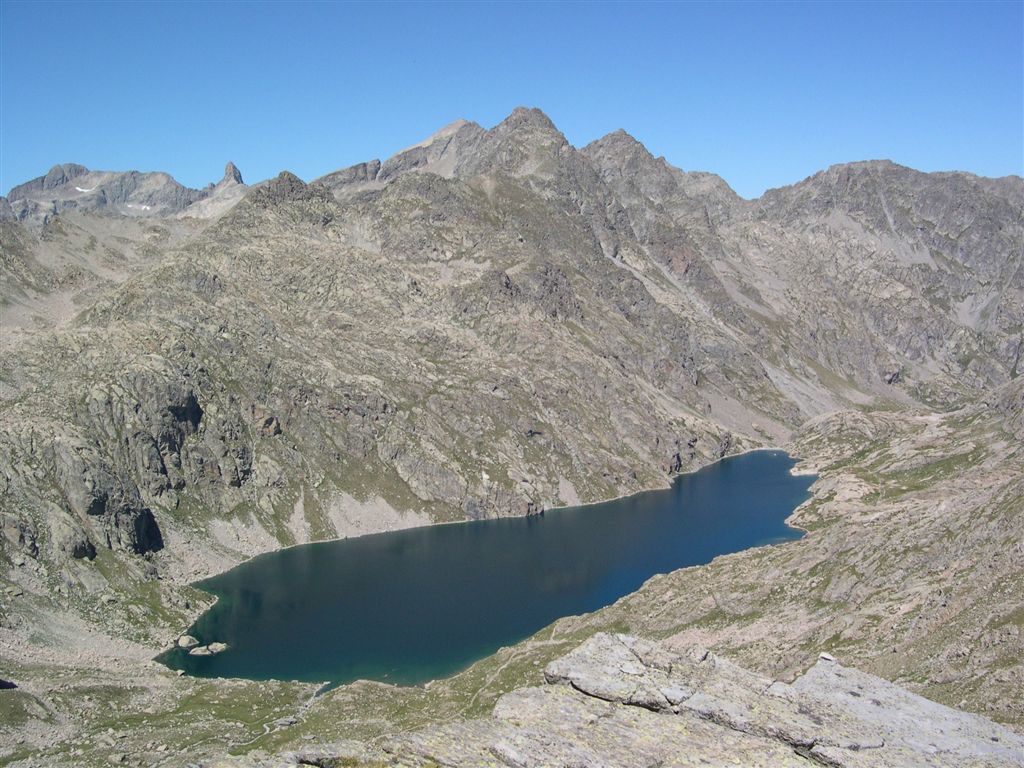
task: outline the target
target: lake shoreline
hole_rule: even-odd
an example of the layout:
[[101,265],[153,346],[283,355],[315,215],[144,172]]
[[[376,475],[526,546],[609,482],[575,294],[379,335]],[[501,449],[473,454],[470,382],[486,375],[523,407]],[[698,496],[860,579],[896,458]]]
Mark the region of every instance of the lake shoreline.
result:
[[[156,656],[162,655],[176,647],[177,640],[185,634],[203,614],[214,609],[219,601],[219,596],[201,586],[204,582],[217,578],[234,569],[262,558],[300,547],[333,543],[404,531],[478,522],[483,520],[520,519],[532,516],[516,515],[500,516],[492,518],[467,519],[439,521],[359,534],[352,536],[341,536],[287,545],[248,556],[222,570],[185,585],[196,589],[212,596],[215,601],[195,612],[188,627],[166,641]],[[668,481],[665,486],[647,488],[602,499],[573,505],[565,505],[546,508],[533,517],[541,517],[548,512],[557,512],[569,509],[581,509],[622,500],[647,493],[670,489],[679,478],[694,474],[726,460],[761,452],[781,451],[790,455],[782,446],[759,446],[731,453],[690,469],[667,475]],[[784,521],[790,527],[807,535],[808,530],[790,522],[803,504],[799,504]],[[796,463],[790,471],[793,476],[818,475],[814,470],[797,470],[798,466],[802,460],[793,458]]]
[[795,510],[811,497],[811,479],[790,472],[798,461],[780,448],[754,448],[672,476],[664,487],[620,495],[609,501],[552,508],[545,525],[530,524],[531,516],[513,516],[461,521],[457,529],[443,523],[289,546],[261,554],[193,585],[215,598],[186,631],[202,643],[227,642],[236,651],[208,659],[194,659],[169,640],[157,660],[195,676],[347,682],[361,678],[412,685],[455,673],[464,659],[473,661],[564,616],[592,612],[638,590],[650,577],[712,562],[716,557],[801,538],[807,531],[787,523]]

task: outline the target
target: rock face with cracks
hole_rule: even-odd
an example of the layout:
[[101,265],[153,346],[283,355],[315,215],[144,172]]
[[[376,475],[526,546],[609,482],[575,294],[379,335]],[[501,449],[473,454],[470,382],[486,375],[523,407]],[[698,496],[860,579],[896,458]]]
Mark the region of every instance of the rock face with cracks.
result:
[[853,768],[920,768],[926,766],[1011,768],[1024,765],[1024,737],[984,718],[939,705],[872,675],[844,666],[827,654],[789,684],[762,677],[704,649],[692,648],[683,653],[630,636],[599,633],[564,657],[551,662],[544,671],[545,685],[514,690],[498,700],[491,717],[436,726],[387,739],[380,747],[348,743],[285,753],[276,758],[211,763],[224,766],[299,764],[539,768],[543,766],[674,767],[721,765]]

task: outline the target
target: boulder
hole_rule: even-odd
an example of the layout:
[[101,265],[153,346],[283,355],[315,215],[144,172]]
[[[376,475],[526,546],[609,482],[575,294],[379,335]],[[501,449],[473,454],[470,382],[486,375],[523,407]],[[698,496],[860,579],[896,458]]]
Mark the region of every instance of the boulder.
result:
[[36,532],[31,521],[11,514],[4,514],[1,519],[3,536],[8,542],[24,551],[34,558],[38,553],[38,548]]
[[55,519],[52,523],[51,532],[54,545],[58,551],[75,559],[85,559],[92,560],[96,555],[96,550],[94,545],[83,528],[75,521],[68,516]]
[[260,435],[267,437],[275,436],[281,433],[280,423],[276,417],[271,415],[263,418],[259,426]]

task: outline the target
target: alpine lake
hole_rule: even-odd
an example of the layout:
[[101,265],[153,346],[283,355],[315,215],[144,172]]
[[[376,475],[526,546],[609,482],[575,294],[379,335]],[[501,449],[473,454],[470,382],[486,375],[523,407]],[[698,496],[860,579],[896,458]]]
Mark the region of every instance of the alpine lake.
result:
[[791,474],[795,461],[780,450],[762,450],[727,458],[695,472],[675,477],[671,487],[586,506],[555,509],[533,517],[492,519],[423,527],[300,546],[264,554],[196,585],[219,599],[188,631],[202,643],[225,642],[228,650],[204,657],[176,647],[157,658],[166,665],[194,676],[294,680],[337,685],[363,678],[408,686],[448,676],[505,646],[516,643],[561,617],[594,611],[634,591],[653,575],[708,562],[719,555],[800,538],[802,532],[786,525],[785,520],[807,497],[815,476]]

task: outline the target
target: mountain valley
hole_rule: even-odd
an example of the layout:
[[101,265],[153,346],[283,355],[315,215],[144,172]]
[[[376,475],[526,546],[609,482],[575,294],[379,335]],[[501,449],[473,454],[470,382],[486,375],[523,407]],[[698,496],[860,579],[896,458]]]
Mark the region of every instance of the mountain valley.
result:
[[[931,709],[907,691],[963,712],[970,739],[1018,739],[1024,724],[1024,361],[1024,179],[920,172],[879,159],[836,166],[748,201],[713,174],[678,170],[621,130],[576,149],[541,111],[521,107],[491,129],[460,120],[391,159],[368,161],[306,183],[289,172],[249,186],[231,162],[219,183],[189,190],[164,173],[101,172],[66,163],[0,197],[0,524],[0,676],[18,687],[0,692],[0,761],[14,765],[215,764],[307,759],[318,765],[469,765],[476,758],[429,752],[432,740],[455,731],[486,745],[520,737],[480,719],[521,717],[513,705],[569,708],[586,721],[596,704],[558,699],[569,675],[552,673],[609,638],[637,636],[651,658],[686,658],[697,647],[769,681],[815,680],[824,652],[902,705]],[[151,660],[182,634],[213,598],[190,585],[261,553],[305,543],[440,523],[535,514],[669,486],[672,476],[762,446],[784,448],[819,477],[789,522],[807,532],[799,541],[746,551],[660,576],[605,609],[560,621],[451,677],[410,688],[359,681],[316,696],[316,684],[185,678]],[[806,765],[918,764],[914,754],[838,756],[771,744]],[[497,765],[545,765],[526,740],[520,752],[491,753]],[[618,701],[616,728],[652,727]],[[750,731],[719,749],[755,747]],[[1019,765],[1009,747],[996,764]]]

